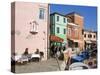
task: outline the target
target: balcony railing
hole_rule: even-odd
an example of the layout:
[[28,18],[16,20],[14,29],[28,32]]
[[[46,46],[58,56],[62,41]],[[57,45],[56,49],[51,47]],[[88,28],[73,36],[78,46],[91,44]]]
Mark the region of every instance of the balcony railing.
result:
[[38,32],[38,30],[31,30],[30,33],[35,34],[39,33]]
[[39,25],[36,21],[32,21],[31,23],[30,21],[31,26],[30,29],[30,33],[35,34],[39,33],[38,32],[38,25]]

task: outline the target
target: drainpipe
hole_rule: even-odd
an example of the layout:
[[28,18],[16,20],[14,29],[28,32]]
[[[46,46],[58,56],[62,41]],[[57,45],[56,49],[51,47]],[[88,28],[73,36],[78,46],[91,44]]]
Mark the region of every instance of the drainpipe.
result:
[[50,48],[50,38],[49,40],[50,34],[50,4],[48,4],[48,11],[47,15],[48,13],[47,24],[47,59],[51,58],[50,57],[50,50],[49,52]]

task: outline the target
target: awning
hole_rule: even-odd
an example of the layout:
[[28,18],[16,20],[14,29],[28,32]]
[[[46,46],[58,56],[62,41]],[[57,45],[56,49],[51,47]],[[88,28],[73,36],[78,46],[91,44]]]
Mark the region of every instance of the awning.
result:
[[68,23],[68,25],[70,25],[74,26],[79,27],[79,25],[72,23]]
[[78,40],[74,39],[70,39],[71,41],[76,42],[81,42]]
[[92,41],[90,42],[96,44],[98,42],[94,41]]
[[59,42],[63,42],[64,40],[63,39],[59,37],[54,35],[50,35],[50,41]]
[[93,43],[90,41],[86,41],[86,43]]
[[75,42],[79,42],[79,40],[72,40]]

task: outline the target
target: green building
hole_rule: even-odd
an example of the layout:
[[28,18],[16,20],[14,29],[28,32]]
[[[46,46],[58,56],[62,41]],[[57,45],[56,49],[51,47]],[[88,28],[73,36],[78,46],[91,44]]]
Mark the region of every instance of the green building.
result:
[[50,33],[51,37],[50,42],[51,46],[53,44],[59,46],[65,46],[67,42],[67,18],[65,16],[55,12],[55,13],[50,14]]

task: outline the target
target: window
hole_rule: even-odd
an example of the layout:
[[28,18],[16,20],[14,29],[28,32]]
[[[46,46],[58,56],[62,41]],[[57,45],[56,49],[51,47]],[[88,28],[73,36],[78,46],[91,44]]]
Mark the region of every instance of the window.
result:
[[92,38],[92,35],[90,33],[90,38]]
[[66,18],[63,18],[64,23],[66,23]]
[[39,13],[39,19],[44,19],[45,14],[43,13],[45,13],[45,9],[44,8],[40,8]]
[[59,21],[59,16],[57,16],[57,21]]
[[71,28],[68,28],[68,36],[71,36]]
[[86,38],[86,34],[84,34],[85,39]]
[[96,37],[94,34],[94,39]]
[[75,30],[74,34],[75,32],[75,37],[78,37],[78,29],[73,29]]
[[89,33],[88,38],[92,38],[92,35],[90,34]]
[[57,27],[57,33],[61,32],[60,31],[59,27]]
[[35,21],[34,21],[29,24],[31,24],[30,28],[30,32],[33,33],[37,33],[38,31],[38,23]]
[[64,28],[63,33],[66,34],[66,29],[65,30]]

